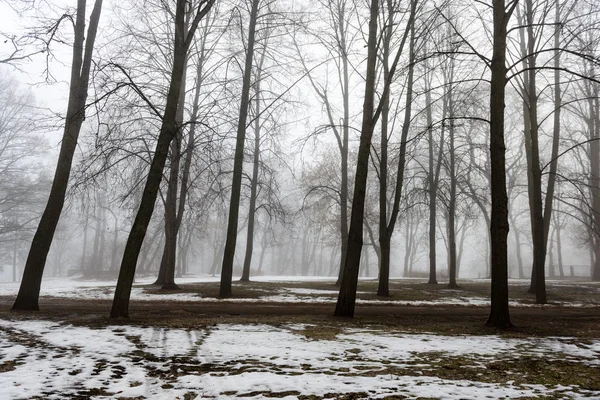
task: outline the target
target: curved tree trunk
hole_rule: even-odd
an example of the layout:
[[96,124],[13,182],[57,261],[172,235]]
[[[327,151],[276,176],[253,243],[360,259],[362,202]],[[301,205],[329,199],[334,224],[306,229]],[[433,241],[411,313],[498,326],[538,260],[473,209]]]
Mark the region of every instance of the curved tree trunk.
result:
[[88,94],[88,84],[93,51],[102,5],[102,0],[96,0],[90,18],[88,30],[84,45],[86,10],[86,0],[78,0],[75,27],[71,71],[69,95],[65,124],[58,161],[48,201],[31,244],[18,294],[12,309],[17,310],[39,310],[39,293],[46,260],[63,207],[74,154],[82,124],[85,118],[85,105]]
[[365,90],[362,119],[362,124],[355,180],[350,227],[348,237],[348,244],[339,294],[334,315],[353,318],[356,298],[356,292],[363,238],[364,203],[365,201],[370,149],[373,131],[376,122],[374,118],[374,101],[376,74],[378,21],[379,0],[370,0],[370,16],[367,48],[368,48]]
[[175,16],[175,32],[173,64],[169,89],[160,132],[141,200],[140,205],[125,247],[111,312],[111,318],[128,317],[128,309],[131,291],[140,250],[154,209],[155,203],[169,150],[170,144],[180,128],[176,122],[177,111],[185,65],[187,52],[198,24],[214,4],[214,0],[203,3],[204,7],[198,10],[186,36],[185,32],[185,10],[187,2],[183,0],[177,0]]

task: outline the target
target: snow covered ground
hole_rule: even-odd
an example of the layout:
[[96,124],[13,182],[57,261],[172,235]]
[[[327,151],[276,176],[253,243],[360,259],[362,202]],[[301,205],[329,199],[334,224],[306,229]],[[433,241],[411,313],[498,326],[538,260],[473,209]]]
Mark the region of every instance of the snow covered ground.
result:
[[[557,398],[600,398],[600,392],[572,385],[523,383],[523,374],[508,369],[495,376],[499,363],[511,364],[526,357],[547,365],[560,362],[600,371],[600,341],[576,342],[569,338],[547,338],[521,339],[492,336],[445,336],[429,334],[411,334],[367,328],[340,329],[332,338],[314,338],[309,333],[318,327],[307,325],[241,325],[219,324],[191,330],[114,325],[100,328],[83,327],[47,321],[10,321],[0,319],[0,397],[4,399],[125,398],[147,399],[262,398],[278,397],[289,399],[355,394],[356,398],[381,398],[394,395],[404,398],[489,399],[553,396]],[[448,370],[454,369],[453,378],[448,377]]]
[[[194,292],[175,292],[162,294],[146,288],[156,279],[153,277],[137,279],[132,290],[131,300],[136,301],[159,301],[212,302],[261,303],[292,303],[333,304],[337,299],[337,290],[333,285],[328,290],[285,286],[268,291],[258,290],[250,297],[242,297],[238,295],[230,299],[219,299]],[[84,280],[61,278],[59,279],[43,279],[40,293],[41,297],[77,298],[86,299],[113,300],[116,281]],[[425,300],[364,299],[357,299],[357,304],[412,306],[468,306],[489,307],[490,303],[488,298],[474,295],[458,290],[448,290],[442,289],[434,293],[440,298]],[[588,297],[585,302],[579,301],[558,301],[551,299],[549,304],[541,305],[515,300],[510,301],[511,307],[566,307],[573,308],[600,307],[600,296]],[[336,279],[329,277],[298,277],[264,276],[252,278],[254,282],[283,282],[292,283],[329,282],[333,283]],[[219,282],[219,276],[191,276],[177,279],[177,283],[181,285],[200,283]],[[0,283],[0,296],[16,296],[19,287],[18,283]],[[548,286],[572,287],[579,282],[548,281]],[[586,281],[586,289],[600,293],[600,288]],[[425,294],[434,294],[425,290],[421,290]],[[415,290],[408,287],[402,290]]]

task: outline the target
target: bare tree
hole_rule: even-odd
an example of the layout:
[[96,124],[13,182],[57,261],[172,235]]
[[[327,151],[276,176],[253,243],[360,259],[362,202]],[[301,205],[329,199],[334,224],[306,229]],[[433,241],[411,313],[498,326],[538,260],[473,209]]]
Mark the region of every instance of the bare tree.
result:
[[196,6],[196,13],[186,34],[185,26],[186,0],[177,0],[175,14],[175,31],[171,79],[158,140],[146,182],[140,205],[125,247],[111,313],[111,318],[128,317],[129,300],[139,254],[153,211],[166,160],[171,142],[181,127],[177,126],[176,117],[187,54],[193,39],[197,26],[213,5],[215,0],[201,0]]
[[102,0],[96,0],[90,18],[87,36],[85,34],[86,0],[78,0],[75,22],[69,97],[64,131],[57,165],[48,201],[33,239],[27,260],[18,294],[13,306],[13,310],[39,310],[39,292],[46,260],[63,207],[71,169],[73,158],[82,124],[85,118],[85,108],[88,92],[88,85],[94,47],[102,5]]

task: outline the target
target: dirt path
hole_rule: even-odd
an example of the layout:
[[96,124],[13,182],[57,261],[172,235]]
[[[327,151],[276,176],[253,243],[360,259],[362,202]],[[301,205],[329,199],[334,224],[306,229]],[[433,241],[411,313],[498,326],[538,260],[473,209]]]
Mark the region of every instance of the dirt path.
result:
[[[207,302],[149,301],[133,301],[130,305],[130,319],[114,321],[108,318],[111,302],[107,300],[90,300],[59,298],[42,298],[40,302],[41,312],[9,312],[14,299],[0,296],[0,317],[7,319],[48,319],[87,325],[132,324],[159,326],[186,327],[219,323],[264,323],[268,324],[303,323],[352,326],[381,325],[394,329],[434,332],[449,334],[488,334],[497,332],[483,327],[490,310],[486,307],[462,306],[433,306],[419,307],[413,306],[357,305],[355,319],[333,318],[334,304],[310,304]],[[572,336],[592,338],[600,338],[600,308],[564,308],[552,307],[511,308],[511,318],[516,327],[506,334],[522,336]]]

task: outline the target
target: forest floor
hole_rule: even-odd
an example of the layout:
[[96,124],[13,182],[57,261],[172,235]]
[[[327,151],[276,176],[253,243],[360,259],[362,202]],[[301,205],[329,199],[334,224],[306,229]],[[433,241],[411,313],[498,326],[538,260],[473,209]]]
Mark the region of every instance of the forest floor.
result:
[[448,290],[445,285],[428,285],[422,280],[392,279],[390,298],[377,298],[375,280],[360,280],[355,319],[344,319],[332,317],[337,292],[331,279],[291,280],[264,277],[249,283],[233,283],[233,299],[217,299],[218,283],[215,277],[190,277],[179,279],[181,290],[165,292],[149,284],[151,279],[141,279],[134,287],[128,320],[110,320],[108,316],[115,282],[49,280],[43,284],[39,313],[15,313],[9,311],[18,285],[0,283],[0,382],[3,398],[105,398],[128,399],[260,398],[343,399],[376,398],[401,399],[600,398],[600,284],[587,282],[549,281],[549,305],[535,305],[524,281],[511,281],[511,318],[515,328],[503,331],[483,327],[489,311],[489,280],[463,281],[459,290]]

